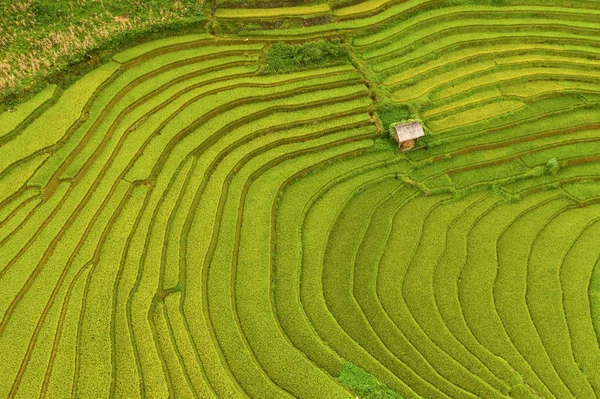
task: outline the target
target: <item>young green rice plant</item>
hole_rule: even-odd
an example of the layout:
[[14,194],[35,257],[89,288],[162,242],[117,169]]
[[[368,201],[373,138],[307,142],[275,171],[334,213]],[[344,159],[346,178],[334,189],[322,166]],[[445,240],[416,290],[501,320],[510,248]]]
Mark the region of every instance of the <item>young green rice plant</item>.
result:
[[57,85],[50,85],[30,100],[19,105],[18,107],[10,109],[0,113],[0,142],[5,141],[8,135],[12,132],[19,126],[24,123],[29,119],[33,117],[36,111],[42,109],[43,106],[49,103],[54,96],[57,90]]
[[[176,171],[153,211],[152,224],[149,234],[149,240],[146,244],[145,261],[145,267],[157,271],[160,286],[164,276],[164,269],[161,263],[162,257],[161,253],[163,249],[166,224],[173,205],[182,188],[187,176],[190,164],[188,161],[187,168]],[[153,316],[151,326],[154,339],[158,341],[157,345],[160,357],[164,364],[170,368],[169,375],[176,381],[168,380],[169,391],[178,394],[187,394],[187,391],[181,392],[179,388],[187,390],[194,389],[187,386],[188,377],[185,369],[181,370],[178,364],[178,357],[169,343],[170,339],[170,333],[164,323],[164,309],[161,302],[157,303],[156,298],[148,305]]]
[[498,237],[497,251],[498,255],[498,271],[493,290],[496,308],[505,329],[515,347],[540,378],[550,387],[554,385],[550,381],[557,378],[550,360],[545,352],[544,346],[533,323],[530,315],[526,297],[528,282],[527,278],[528,268],[527,262],[531,248],[540,230],[544,228],[544,223],[569,206],[571,202],[555,194],[550,196],[545,196],[531,206],[515,214],[514,221],[503,230]]
[[[531,196],[518,203],[498,205],[490,212],[480,219],[470,232],[469,238],[467,242],[469,254],[459,275],[458,288],[458,296],[465,319],[474,335],[480,342],[491,350],[505,359],[521,373],[523,369],[523,357],[518,351],[504,327],[495,307],[493,291],[494,283],[497,277],[496,244],[497,237],[513,222],[514,216],[529,208],[540,200],[540,196]],[[569,391],[551,367],[543,369],[537,366],[534,370],[552,392],[558,395]],[[542,198],[552,197],[553,193],[543,193]],[[544,353],[536,353],[537,358],[543,357]]]
[[[438,158],[442,154],[455,156],[469,153],[476,149],[498,149],[505,147],[506,154],[511,152],[508,144],[522,144],[546,137],[564,135],[560,132],[574,133],[580,130],[587,130],[586,126],[593,126],[593,115],[591,106],[582,106],[576,101],[560,101],[554,100],[543,103],[537,103],[535,107],[529,106],[522,109],[506,120],[499,118],[489,123],[477,123],[463,129],[448,131],[439,139],[435,138],[431,141],[437,141],[437,145],[425,152],[414,152],[410,154],[413,159],[418,160],[426,156]],[[581,124],[574,126],[568,121],[576,117]],[[462,140],[468,140],[469,146],[468,148]],[[568,141],[570,134],[566,134],[564,139]],[[480,128],[479,133],[475,133],[476,128]],[[446,149],[445,153],[440,150]],[[525,128],[528,134],[524,133]],[[568,108],[570,104],[573,108]]]
[[[46,238],[45,245],[43,240],[36,241],[36,245],[31,246],[9,269],[9,273],[17,271],[26,272],[22,265],[26,263],[35,266],[28,271],[32,274],[21,275],[21,281],[11,278],[3,279],[4,284],[13,284],[6,287],[8,292],[13,291],[12,301],[5,312],[3,323],[6,325],[5,336],[9,337],[14,334],[14,323],[18,321],[20,339],[14,341],[15,347],[25,355],[21,359],[31,357],[34,347],[27,345],[28,339],[36,340],[39,334],[44,331],[39,329],[55,301],[65,293],[68,283],[78,270],[77,265],[82,266],[87,262],[80,259],[88,256],[92,256],[96,245],[102,234],[103,229],[97,229],[89,237],[81,236],[86,229],[76,223],[71,230],[64,230],[60,233],[54,232],[54,237],[64,234],[69,239],[56,244],[55,252],[50,257],[48,253],[48,242],[53,241],[43,233],[39,238]],[[100,223],[109,221],[119,202],[118,193],[100,218]],[[26,364],[22,363],[20,367],[11,371],[16,373],[16,388],[23,375]],[[52,221],[57,229],[61,227],[61,219],[67,214],[55,215]],[[78,223],[87,223],[93,215],[93,211],[84,213]],[[27,304],[28,313],[18,312],[13,312],[14,306]],[[52,341],[47,339],[43,356],[48,356]],[[83,250],[72,255],[76,246]],[[40,378],[43,373],[36,372],[36,378]],[[30,388],[35,389],[36,384],[31,384]],[[32,295],[30,289],[35,291],[36,295]],[[46,266],[41,270],[40,265]],[[123,189],[120,194],[124,194]],[[15,288],[19,291],[14,292]]]
[[25,186],[27,182],[39,167],[43,163],[48,159],[48,154],[40,153],[36,153],[18,162],[4,171],[0,176],[0,183],[2,186],[2,191],[0,191],[0,204],[7,200],[14,195]]
[[299,298],[300,282],[299,266],[300,256],[301,225],[304,206],[316,192],[325,186],[333,184],[336,180],[347,179],[354,175],[362,173],[368,167],[373,167],[384,160],[387,157],[376,153],[369,156],[353,157],[340,160],[334,163],[314,166],[314,172],[298,178],[289,181],[280,191],[281,193],[277,205],[272,236],[275,250],[273,283],[274,287],[274,304],[280,325],[293,344],[318,366],[334,376],[339,374],[343,366],[343,360],[318,337],[304,312]]
[[[207,249],[205,230],[213,228],[213,220],[209,217],[194,217],[198,215],[210,215],[203,212],[204,208],[200,201],[207,197],[202,188],[205,169],[199,168],[195,165],[193,174],[189,181],[188,186],[200,188],[191,191],[182,201],[183,206],[188,206],[189,212],[182,232],[182,256],[187,265],[185,279],[182,283],[182,289],[184,294],[182,307],[185,315],[185,319],[196,348],[204,348],[198,352],[208,378],[217,396],[227,395],[230,397],[243,398],[245,394],[224,359],[222,350],[216,339],[208,311],[208,299],[206,281],[208,269],[203,268],[204,259]],[[206,329],[207,324],[212,329]]]
[[[499,196],[491,194],[484,194],[457,220],[450,225],[447,237],[447,241],[435,271],[433,283],[436,302],[439,312],[448,328],[452,333],[467,349],[481,360],[492,373],[510,386],[515,386],[520,383],[520,379],[515,375],[514,366],[509,365],[504,359],[498,357],[487,347],[477,340],[464,318],[459,299],[458,283],[461,279],[460,274],[467,257],[467,239],[473,226],[483,217],[493,209],[495,205],[501,202]],[[543,393],[545,388],[534,373],[528,371],[527,364],[518,357],[511,357],[511,364],[517,366],[530,383]]]
[[353,192],[361,187],[363,182],[390,173],[384,168],[363,173],[355,178],[344,181],[331,187],[325,187],[325,191],[314,198],[304,212],[303,222],[301,226],[303,251],[301,267],[303,271],[300,283],[300,297],[306,313],[317,332],[337,353],[375,375],[392,389],[405,397],[414,395],[413,391],[422,395],[439,395],[439,391],[420,377],[407,368],[398,376],[407,382],[402,382],[383,365],[374,359],[355,341],[343,331],[329,311],[323,295],[322,276],[322,261],[329,232],[339,212],[339,207]]
[[157,40],[142,44],[125,50],[116,54],[112,57],[114,61],[124,64],[142,56],[146,57],[150,53],[157,54],[155,53],[170,52],[174,48],[178,48],[196,45],[198,42],[207,41],[213,38],[207,34],[190,34],[192,35],[175,36]]
[[34,153],[47,149],[63,138],[74,124],[81,118],[85,105],[93,96],[95,90],[114,74],[120,67],[115,63],[108,63],[91,72],[64,92],[53,106],[37,118],[23,131],[17,136],[1,146],[3,156],[0,160],[0,171],[4,171],[12,164]]
[[139,248],[132,246],[142,214],[148,187],[143,185],[138,185],[133,187],[127,204],[120,215],[120,219],[126,220],[128,224],[124,230],[119,232],[113,230],[114,234],[118,234],[123,246],[122,253],[112,258],[117,268],[115,282],[113,286],[110,322],[111,328],[111,359],[113,366],[117,373],[112,380],[110,392],[116,396],[140,396],[144,388],[139,362],[136,356],[136,346],[130,331],[131,327],[127,314],[127,301],[130,290],[133,286],[137,273],[137,268],[133,269],[126,267],[131,265],[125,261],[139,252]]
[[589,284],[589,288],[588,289],[590,305],[592,319],[596,336],[598,336],[598,331],[600,331],[600,317],[598,317],[600,310],[600,289],[599,285],[600,281],[599,270],[600,259],[599,257],[593,269]]
[[[117,262],[113,263],[102,256],[103,245],[107,242],[111,225],[118,220],[125,204],[131,186],[124,182],[114,189],[114,194],[94,216],[95,229],[88,234],[83,230],[79,230],[82,237],[78,244],[80,251],[76,254],[83,259],[69,258],[66,266],[72,266],[75,272],[82,265],[85,254],[95,263],[90,266],[90,272],[86,281],[84,309],[81,316],[78,334],[78,345],[76,379],[77,391],[83,395],[87,392],[110,392],[111,380],[114,376],[111,364],[111,351],[110,330],[111,324],[107,322],[110,318],[112,290],[106,288],[110,283],[110,270],[117,267]],[[127,227],[128,220],[124,218],[118,221]],[[125,243],[108,242],[118,247]],[[64,278],[65,282],[71,280],[68,274]],[[93,375],[102,375],[102,378],[94,378]],[[56,284],[60,287],[63,283],[59,280]],[[75,238],[72,242],[79,241]]]
[[588,288],[594,267],[600,255],[598,248],[593,243],[594,237],[598,237],[600,225],[597,218],[592,218],[588,215],[589,221],[581,233],[573,243],[563,260],[560,275],[564,296],[563,304],[575,361],[580,365],[582,372],[589,381],[592,388],[596,393],[600,388],[600,365],[598,364],[600,357],[593,321],[593,309],[590,309],[590,304]]
[[[394,280],[399,281],[402,287],[407,272],[421,236],[420,226],[415,225],[413,218],[425,218],[444,197],[432,196],[423,199],[420,195],[411,197],[402,209],[393,215],[391,231],[379,263],[376,290],[382,306],[396,327],[406,338],[414,348],[422,354],[431,363],[431,367],[447,379],[454,380],[454,391],[460,391],[460,395],[471,396],[460,384],[465,384],[465,380],[458,382],[456,378],[458,376],[452,372],[453,367],[448,364],[442,365],[441,360],[445,357],[443,353],[425,337],[419,325],[411,315],[410,310],[401,289],[392,289],[395,284]],[[394,261],[392,255],[395,250],[391,247],[400,248],[408,255]],[[393,274],[397,278],[391,278]],[[435,386],[441,386],[437,382]],[[447,386],[451,383],[446,381]],[[390,305],[396,303],[394,307]]]
[[[436,101],[445,99],[452,97],[468,90],[479,89],[486,87],[497,86],[500,84],[508,84],[517,79],[538,79],[544,77],[548,78],[552,76],[557,79],[571,80],[581,75],[581,71],[578,66],[561,63],[560,65],[551,65],[539,67],[537,63],[533,62],[528,63],[524,58],[522,63],[506,64],[493,68],[474,70],[453,82],[455,84],[449,87],[441,85],[437,88],[430,98]],[[596,77],[600,76],[600,72],[590,71],[585,74],[591,77]]]
[[[205,207],[204,206],[203,204],[202,206],[202,202],[204,202],[203,200],[198,206],[201,208]],[[195,244],[198,245],[198,243]],[[184,146],[183,148],[185,148]],[[220,192],[220,189],[219,190]]]
[[13,212],[4,221],[0,222],[0,243],[4,242],[18,230],[27,220],[30,216],[38,207],[41,203],[42,199],[38,197],[34,197],[20,203],[18,208],[15,208]]
[[65,194],[69,185],[67,182],[58,186],[55,195],[49,200],[44,202],[40,208],[36,209],[36,212],[29,217],[24,226],[2,243],[3,251],[0,252],[0,275],[4,276],[17,258],[19,253],[32,244],[37,232],[50,216],[55,212],[60,201]]
[[266,38],[275,36],[280,38],[291,37],[306,37],[315,38],[319,35],[328,35],[332,32],[341,33],[357,31],[361,29],[370,28],[374,29],[391,20],[396,18],[405,11],[419,4],[419,0],[412,0],[410,1],[396,5],[378,14],[364,18],[351,19],[306,27],[300,28],[293,28],[277,30],[270,30],[252,31],[253,36]]
[[[573,38],[577,31],[581,33],[597,25],[593,23],[563,20],[558,14],[554,19],[546,15],[541,18],[521,17],[508,13],[491,11],[483,15],[476,12],[472,18],[465,18],[465,14],[459,12],[460,18],[455,15],[447,15],[447,19],[431,18],[425,13],[411,20],[408,26],[400,24],[394,25],[394,29],[404,33],[401,41],[395,40],[383,41],[384,45],[377,47],[372,51],[367,53],[367,57],[372,58],[379,56],[399,56],[430,43],[445,44],[441,39],[463,34],[476,29],[485,32],[505,33],[516,32],[517,35],[527,33],[533,36],[535,32],[551,33],[557,35],[563,35],[567,38]],[[480,17],[491,17],[495,13],[505,18],[497,19],[492,22],[488,19]],[[442,13],[446,13],[452,8],[442,9]],[[405,44],[402,46],[394,45],[393,42]],[[420,19],[424,19],[421,25],[416,21]],[[481,29],[482,25],[486,28]]]
[[[411,342],[440,374],[457,386],[467,391],[476,392],[480,395],[485,391],[489,395],[494,395],[493,391],[483,387],[481,381],[472,381],[470,373],[465,373],[464,369],[452,360],[443,352],[427,341],[419,338]],[[402,339],[394,336],[397,334],[391,334],[395,329],[386,328],[382,326],[378,333],[387,343],[397,342]],[[369,295],[368,290],[362,288],[364,281],[356,276],[357,271],[355,269],[354,285],[353,290],[356,296],[360,293],[362,297]],[[410,267],[402,284],[405,288],[403,297],[409,307],[409,295],[406,287],[413,284],[407,280]],[[374,300],[371,300],[371,307],[361,306],[364,312],[370,311],[375,305]],[[375,294],[376,281],[374,279],[368,284]],[[369,318],[371,323],[380,322],[381,317]],[[419,300],[422,308],[424,300],[421,293]],[[361,237],[366,240],[368,239],[367,233]],[[376,263],[368,266],[367,268],[372,269]],[[421,279],[424,283],[426,280],[421,274]],[[420,372],[421,376],[427,374]],[[447,216],[452,215],[448,211]],[[366,247],[363,251],[369,251]],[[409,312],[414,312],[414,310],[409,310]],[[417,317],[414,313],[412,317]],[[416,370],[419,368],[412,366]],[[386,224],[391,223],[388,220]],[[431,312],[428,317],[431,318]],[[414,320],[418,322],[419,318]],[[400,332],[397,333],[402,336]]]
[[317,4],[309,6],[270,8],[236,8],[230,9],[222,8],[218,8],[215,13],[215,18],[230,19],[253,19],[276,18],[298,16],[305,18],[329,14],[331,10],[328,4]]
[[[566,253],[582,230],[589,222],[597,217],[597,210],[592,207],[567,209],[549,220],[534,242],[528,259],[527,292],[527,301],[532,319],[538,330],[541,339],[551,360],[555,364],[556,371],[570,391],[576,396],[594,395],[588,380],[582,377],[582,371],[573,358],[573,350],[565,313],[563,306],[565,288],[561,284],[561,270]],[[552,335],[547,329],[552,324]]]
[[[316,91],[317,95],[304,94],[292,98],[293,92],[323,89],[327,88],[318,83],[329,81],[342,86],[343,82],[337,84],[336,80],[348,79],[349,76],[337,78],[333,76],[322,80],[308,81],[301,80],[291,83],[287,80],[283,81],[281,85],[272,84],[267,86],[250,84],[237,86],[235,80],[227,83],[229,90],[211,90],[207,92],[212,100],[210,109],[205,109],[206,103],[200,102],[193,102],[175,117],[170,119],[168,124],[161,126],[160,136],[153,138],[146,155],[140,158],[129,175],[130,180],[139,179],[148,174],[160,157],[167,143],[180,135],[181,126],[186,126],[187,130],[196,129],[204,122],[204,129],[211,130],[219,129],[211,127],[219,123],[223,126],[231,123],[233,115],[240,117],[251,115],[254,111],[266,108],[262,104],[268,104],[280,107],[294,100],[298,105],[310,97],[314,100],[320,99],[324,100],[329,96],[335,96],[336,91]],[[337,89],[337,93],[356,93],[358,97],[362,87],[349,85],[345,88]],[[216,118],[208,119],[217,113],[214,109],[223,109],[222,115]],[[223,111],[233,109],[233,114],[226,116]],[[198,119],[198,112],[206,114],[204,118]],[[271,98],[274,100],[259,104],[259,100],[267,100]],[[235,99],[232,103],[231,92],[235,93]],[[311,88],[310,83],[314,84]],[[272,94],[268,95],[269,90]]]
[[[253,40],[213,39],[203,34],[171,38],[126,50],[56,98],[52,87],[13,113],[0,113],[0,148],[5,156],[0,164],[0,347],[8,347],[0,395],[42,396],[305,397],[347,398],[351,394],[336,380],[348,359],[388,387],[377,394],[408,397],[591,397],[600,387],[596,352],[599,298],[596,280],[598,214],[595,175],[599,173],[597,143],[597,48],[595,11],[577,7],[459,5],[434,9],[435,4],[412,1],[402,3],[373,1],[336,8],[337,15],[361,17],[299,28],[288,22],[279,30],[249,32]],[[354,64],[257,76],[259,54],[269,36],[307,41],[355,31],[365,30],[353,39],[361,48]],[[372,140],[378,135],[373,121],[393,123],[405,112],[425,117],[429,147],[405,155]],[[341,43],[320,41],[302,47],[285,44],[272,46],[295,65],[321,64]],[[375,83],[386,82],[395,95],[371,100],[364,73]],[[240,10],[275,19],[301,8]],[[361,380],[377,391],[379,383],[359,372]]]
[[12,214],[18,210],[21,206],[31,200],[35,196],[39,195],[39,191],[32,188],[22,189],[17,193],[7,200],[4,201],[0,207],[0,226],[7,222],[10,218]]
[[[156,88],[150,84],[144,86],[145,93],[135,93],[137,96],[126,98],[121,97],[128,92],[128,86],[123,90],[115,92],[107,100],[113,103],[117,100],[119,100],[116,105],[103,110],[104,116],[98,123],[89,128],[87,135],[90,139],[86,141],[86,146],[80,150],[76,157],[65,171],[65,176],[74,176],[78,171],[92,156],[104,141],[111,139],[116,140],[119,136],[113,138],[114,134],[94,134],[97,130],[114,132],[117,127],[121,128],[117,131],[121,134],[127,127],[131,130],[137,130],[136,134],[140,134],[140,125],[144,123],[144,119],[140,117],[154,108],[171,97],[170,96],[182,90],[184,95],[189,91],[184,83],[180,83],[178,87],[171,88],[166,85],[169,89],[158,96],[153,95]],[[215,75],[205,74],[209,76],[200,75],[196,78],[196,82],[191,82],[201,86],[200,82],[209,80]],[[138,96],[142,95],[148,93],[148,97],[143,98],[143,106],[137,106],[141,101]],[[121,82],[115,82],[115,88],[118,88]],[[115,121],[121,122],[116,126]],[[117,93],[120,93],[115,97],[113,96]],[[133,124],[132,127],[126,123]],[[115,89],[110,89],[109,93]],[[233,61],[230,59],[225,62]],[[236,61],[243,61],[239,59]]]
[[[261,176],[246,180],[253,183],[248,189],[246,197],[242,199],[244,206],[243,222],[239,234],[239,254],[237,258],[239,263],[236,269],[236,302],[241,325],[250,344],[254,344],[256,354],[259,360],[268,361],[266,369],[281,386],[289,386],[288,391],[294,392],[294,396],[305,395],[309,396],[346,397],[347,393],[340,387],[333,384],[331,379],[324,374],[311,372],[315,376],[309,380],[314,381],[318,379],[322,381],[317,391],[308,385],[275,373],[280,367],[293,359],[291,351],[287,356],[290,360],[283,358],[278,360],[267,357],[260,335],[267,334],[273,337],[277,336],[278,325],[273,318],[270,308],[270,295],[261,296],[259,292],[269,292],[268,288],[259,291],[256,287],[257,283],[269,287],[272,276],[263,268],[262,278],[256,279],[261,275],[258,266],[269,262],[268,250],[259,250],[260,246],[269,248],[271,241],[263,239],[270,229],[268,222],[271,216],[271,209],[264,207],[265,193],[271,192],[273,202],[280,183],[286,180],[290,174],[290,167],[298,168],[310,166],[322,160],[325,155],[331,156],[339,150],[310,154],[292,159],[279,167],[271,168]],[[328,138],[327,142],[344,137],[346,133],[342,132]],[[304,367],[303,362],[295,361],[297,368]],[[257,226],[264,226],[266,231],[258,232]],[[261,304],[261,312],[256,312],[257,304]],[[261,216],[262,222],[252,222]],[[314,140],[317,145],[322,139]],[[345,152],[353,148],[346,147]],[[252,268],[250,264],[257,265]],[[259,256],[265,257],[259,260]],[[306,372],[310,372],[307,367]]]
[[[166,376],[162,372],[163,363],[157,348],[154,342],[152,326],[148,317],[148,310],[151,306],[160,275],[160,270],[156,268],[156,261],[152,265],[152,270],[145,262],[148,255],[147,249],[152,250],[146,245],[151,238],[151,228],[153,219],[160,202],[160,198],[165,191],[168,185],[161,181],[157,181],[154,187],[141,186],[137,194],[143,201],[143,206],[135,223],[135,228],[127,240],[128,247],[125,256],[121,258],[121,278],[117,293],[122,300],[117,303],[125,303],[122,307],[118,305],[116,312],[121,315],[115,325],[120,325],[119,332],[130,336],[130,344],[133,348],[133,356],[129,355],[131,360],[135,359],[140,377],[139,386],[140,392],[156,392],[169,396],[169,387]],[[122,384],[122,389],[136,389]]]
[[54,356],[52,363],[48,365],[40,393],[55,397],[68,396],[72,394],[72,390],[76,368],[77,346],[77,338],[79,330],[79,324],[82,304],[84,300],[85,283],[87,279],[90,268],[90,264],[86,264],[78,273],[72,281],[65,299],[62,305],[61,314],[53,348],[52,348]]
[[[467,361],[458,361],[457,357],[453,355],[453,346],[448,345],[446,340],[439,336],[444,329],[443,320],[438,312],[433,289],[434,273],[437,262],[443,251],[445,245],[438,245],[445,242],[448,226],[470,206],[481,197],[480,195],[466,196],[464,201],[454,201],[440,202],[427,216],[423,221],[423,230],[420,242],[407,269],[402,285],[402,297],[406,304],[411,316],[432,342],[422,341],[420,352],[425,353],[432,353],[427,357],[439,362],[441,368],[448,377],[454,379],[458,385],[479,396],[499,396],[508,391],[508,385],[498,382],[493,377],[489,383],[482,378],[472,378],[471,374],[483,374],[489,380],[491,376],[484,367],[466,370],[471,362]],[[443,361],[436,360],[439,356]]]
[[184,148],[186,147],[181,147]]
[[152,323],[154,327],[156,343],[160,350],[164,365],[169,378],[169,388],[170,394],[180,397],[193,397],[197,395],[189,378],[186,371],[181,365],[178,349],[172,339],[171,335],[170,326],[166,317],[166,307],[163,301],[156,303],[153,307],[153,314]]
[[[231,186],[225,193],[229,193],[223,205],[222,215],[218,219],[217,232],[223,238],[216,241],[214,248],[209,254],[207,260],[211,263],[208,278],[208,287],[212,305],[209,309],[217,337],[220,342],[230,367],[242,386],[249,392],[270,392],[278,397],[282,395],[274,383],[264,379],[268,378],[255,362],[246,354],[252,347],[260,362],[262,352],[251,337],[243,338],[242,334],[256,334],[260,331],[244,329],[244,324],[248,322],[241,312],[241,303],[234,307],[219,305],[235,303],[234,292],[231,291],[231,280],[235,275],[235,269],[231,270],[228,265],[235,264],[235,259],[232,259],[231,247],[236,236],[235,230],[238,223],[238,195],[243,194],[242,186],[247,179],[247,174],[256,168],[251,165],[257,162],[252,162],[248,167],[250,171],[244,171],[245,178],[239,177],[239,182],[234,179]],[[261,158],[269,159],[278,153],[284,155],[290,151],[284,148],[274,150],[276,154],[268,155],[274,151],[265,152],[257,161]],[[234,314],[229,313],[238,307],[239,318]],[[239,287],[235,292],[244,291],[244,287]],[[220,311],[210,310],[217,305]],[[263,359],[262,363],[263,367],[267,366]],[[232,309],[225,313],[224,309]],[[265,370],[269,372],[270,366]],[[235,196],[230,200],[231,195]],[[262,380],[262,384],[257,383]]]
[[600,192],[600,187],[597,180],[593,179],[576,179],[571,182],[566,182],[561,185],[561,188],[567,192],[570,195],[581,201],[589,200],[597,197]]
[[[484,71],[491,70],[494,66],[493,60],[484,60],[486,61],[477,62],[470,65],[457,71],[453,70],[444,72],[423,80],[415,81],[408,81],[403,87],[393,88],[391,100],[395,102],[404,102],[415,99],[429,93],[431,91],[444,86],[450,85],[461,77],[467,77],[474,73]],[[395,77],[390,77],[383,83],[390,86],[398,83]]]
[[414,360],[410,361],[411,356],[398,356],[398,360],[417,372],[421,376],[439,389],[446,392],[452,391],[452,386],[423,366],[425,362],[417,356],[405,339],[395,337],[395,341],[387,338],[386,342],[398,342],[391,348],[387,348],[361,311],[353,296],[353,258],[362,238],[373,209],[394,190],[400,184],[390,176],[384,176],[378,180],[368,181],[342,203],[338,216],[328,235],[328,239],[325,245],[323,277],[323,293],[330,312],[342,329],[357,342],[383,363],[396,374],[400,373],[403,365],[394,359],[394,352],[400,353],[405,352],[411,353]]
[[492,102],[470,104],[469,109],[460,112],[456,112],[440,119],[430,119],[426,122],[429,129],[435,132],[442,131],[446,129],[461,127],[466,125],[484,120],[488,121],[493,118],[518,110],[524,106],[523,102],[516,100],[508,100],[499,98]]
[[176,348],[179,352],[182,362],[182,367],[184,367],[195,390],[198,394],[208,398],[216,398],[216,394],[207,380],[202,363],[198,359],[189,355],[195,353],[195,349],[185,323],[184,316],[181,311],[180,306],[182,298],[180,292],[175,292],[165,297],[165,303],[167,310],[168,324],[172,330],[173,338],[176,344]]
[[472,92],[468,95],[452,101],[432,103],[432,106],[421,113],[424,118],[426,118],[451,115],[462,109],[467,109],[479,102],[488,101],[500,97],[501,95],[500,91],[496,88],[493,88],[485,90]]
[[[187,95],[186,83],[182,83],[171,90],[166,91],[160,95],[152,98],[143,106],[138,107],[135,103],[130,103],[118,117],[121,122],[129,122],[130,126],[122,123],[109,127],[108,123],[92,128],[92,122],[83,125],[76,132],[72,140],[70,140],[57,151],[46,165],[34,177],[34,181],[45,186],[49,180],[59,170],[64,170],[63,177],[73,178],[83,167],[102,142],[107,136],[100,134],[92,134],[100,128],[115,132],[122,135],[128,132],[133,132],[138,135],[143,134],[148,135],[148,128],[151,132],[159,126],[162,121],[169,118],[176,109],[189,100],[191,95]],[[250,67],[227,68],[226,64],[224,70],[206,74],[189,82],[200,87],[204,84],[210,84],[212,79],[218,79],[225,75],[233,76],[251,73],[254,69]],[[65,160],[71,163],[59,169]],[[134,114],[130,112],[136,110]]]

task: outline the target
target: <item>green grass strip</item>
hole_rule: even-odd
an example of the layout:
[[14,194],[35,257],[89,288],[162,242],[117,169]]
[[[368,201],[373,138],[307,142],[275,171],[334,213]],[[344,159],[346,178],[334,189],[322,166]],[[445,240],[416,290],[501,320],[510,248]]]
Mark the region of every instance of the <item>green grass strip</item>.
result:
[[298,17],[307,18],[330,13],[331,10],[329,4],[323,3],[325,4],[317,4],[309,6],[285,7],[277,8],[265,8],[261,9],[255,8],[238,8],[232,9],[218,8],[215,13],[215,18],[232,19],[238,19],[242,18],[246,19],[288,17],[294,16]]

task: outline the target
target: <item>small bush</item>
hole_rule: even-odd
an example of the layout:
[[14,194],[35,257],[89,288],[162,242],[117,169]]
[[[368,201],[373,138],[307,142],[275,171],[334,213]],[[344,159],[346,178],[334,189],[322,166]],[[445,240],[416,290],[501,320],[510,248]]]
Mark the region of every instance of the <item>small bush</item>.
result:
[[376,111],[383,126],[390,126],[390,124],[394,124],[401,121],[406,120],[411,118],[411,114],[408,106],[403,104],[397,104],[390,102],[385,102],[377,107]]
[[335,39],[331,41],[321,40],[313,42],[309,42],[302,45],[292,45],[281,42],[275,44],[268,49],[265,58],[265,71],[279,73],[300,69],[305,69],[314,66],[318,66],[331,65],[343,62],[347,60],[347,51],[342,47],[339,39]]
[[402,397],[388,388],[385,384],[381,383],[374,377],[361,368],[349,362],[344,363],[344,368],[338,380],[341,384],[348,388],[362,399],[402,399]]
[[557,158],[550,158],[545,165],[545,170],[546,168],[547,173],[552,174],[556,174],[560,166],[558,161]]

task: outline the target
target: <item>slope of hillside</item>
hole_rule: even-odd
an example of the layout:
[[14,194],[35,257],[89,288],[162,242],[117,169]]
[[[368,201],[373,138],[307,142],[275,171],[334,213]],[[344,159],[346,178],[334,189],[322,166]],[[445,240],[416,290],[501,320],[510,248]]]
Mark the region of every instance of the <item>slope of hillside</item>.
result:
[[[0,297],[0,397],[353,398],[594,398],[600,395],[600,246],[600,65],[597,42],[600,11],[593,2],[513,1],[469,2],[369,0],[363,1],[248,3],[214,1],[209,30],[152,41],[123,51],[64,90],[52,86],[0,116]],[[402,154],[387,135],[388,119],[401,114],[422,121],[427,133],[417,150]],[[264,64],[275,56],[282,58],[277,69]]]

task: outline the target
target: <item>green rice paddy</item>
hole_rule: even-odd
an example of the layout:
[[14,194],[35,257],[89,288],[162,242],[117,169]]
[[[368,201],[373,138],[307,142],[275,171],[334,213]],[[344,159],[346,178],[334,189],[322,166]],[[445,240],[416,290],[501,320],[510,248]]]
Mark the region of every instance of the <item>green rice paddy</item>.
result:
[[[0,116],[0,397],[5,398],[393,398],[597,398],[600,394],[600,7],[596,1],[538,1],[338,0],[327,2],[279,2],[275,8],[252,2],[241,8],[233,1],[216,1],[212,24],[222,31],[167,38],[124,50],[65,90],[52,86]],[[344,62],[274,73],[264,66],[265,54],[275,42],[297,43],[339,39],[348,56]],[[400,153],[382,124],[381,109],[397,104],[422,121],[427,134],[416,151]]]

